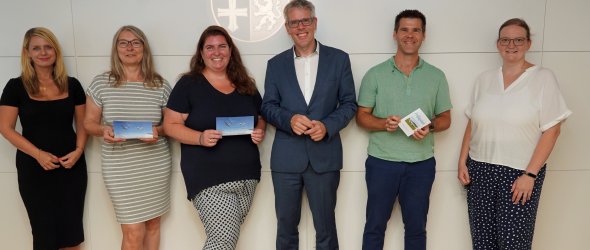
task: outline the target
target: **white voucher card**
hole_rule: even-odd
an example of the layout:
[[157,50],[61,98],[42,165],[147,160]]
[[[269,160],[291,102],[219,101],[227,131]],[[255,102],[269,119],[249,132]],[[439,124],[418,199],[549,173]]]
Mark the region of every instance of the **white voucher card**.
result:
[[399,126],[407,136],[411,136],[415,131],[422,128],[431,123],[431,122],[420,108],[419,108],[400,120]]

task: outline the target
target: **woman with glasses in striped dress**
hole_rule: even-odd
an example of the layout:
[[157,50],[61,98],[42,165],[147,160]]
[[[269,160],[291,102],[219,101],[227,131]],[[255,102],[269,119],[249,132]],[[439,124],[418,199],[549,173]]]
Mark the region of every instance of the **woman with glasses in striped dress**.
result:
[[[167,81],[155,72],[151,51],[147,38],[141,30],[133,26],[122,26],[113,37],[111,56],[111,70],[95,77],[87,91],[87,115],[85,121],[85,127],[89,134],[103,138],[101,157],[103,179],[115,210],[117,220],[121,225],[123,236],[122,249],[158,249],[160,242],[160,216],[170,209],[170,190],[171,158],[169,145],[161,126],[162,114],[168,99],[171,89]],[[138,121],[151,123],[152,138],[124,139],[114,133],[113,123],[117,121]]]

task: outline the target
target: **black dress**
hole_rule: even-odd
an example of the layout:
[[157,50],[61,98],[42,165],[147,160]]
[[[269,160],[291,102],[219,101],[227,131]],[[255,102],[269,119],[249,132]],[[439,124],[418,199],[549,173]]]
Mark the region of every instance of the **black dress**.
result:
[[[33,157],[17,150],[16,157],[19,191],[27,211],[32,230],[34,249],[55,249],[77,245],[84,241],[83,224],[83,209],[87,183],[87,172],[84,154],[71,169],[60,168],[48,171],[44,170]],[[11,79],[7,84],[0,99],[0,105],[17,107],[23,136],[37,147],[58,157],[64,156],[76,149],[76,134],[73,128],[73,120],[75,112],[75,106],[85,104],[85,95],[82,87],[77,79],[69,77],[68,82],[68,98],[46,101],[39,101],[31,99],[26,91],[20,78]]]

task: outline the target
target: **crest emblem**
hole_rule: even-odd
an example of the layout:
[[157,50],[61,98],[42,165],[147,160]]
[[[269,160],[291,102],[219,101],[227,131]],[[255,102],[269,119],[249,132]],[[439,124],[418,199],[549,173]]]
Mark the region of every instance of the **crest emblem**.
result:
[[282,27],[284,23],[284,19],[282,11],[288,0],[211,0],[211,9],[216,23],[220,26],[224,27],[233,38],[240,41],[249,42],[257,42],[265,40],[277,33]]

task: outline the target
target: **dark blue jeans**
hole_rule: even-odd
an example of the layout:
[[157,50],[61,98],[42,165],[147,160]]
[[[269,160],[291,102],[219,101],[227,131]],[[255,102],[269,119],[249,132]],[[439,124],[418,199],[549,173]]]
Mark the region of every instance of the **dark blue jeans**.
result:
[[426,225],[429,206],[429,197],[435,177],[435,168],[436,162],[434,157],[423,161],[410,163],[406,162],[396,162],[384,160],[369,156],[366,161],[366,181],[368,192],[368,198],[366,212],[366,222],[363,237],[363,250],[382,250],[387,223],[391,216],[395,201],[398,197],[405,227],[405,250],[426,250]]

